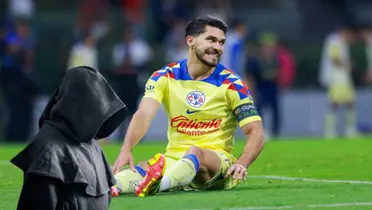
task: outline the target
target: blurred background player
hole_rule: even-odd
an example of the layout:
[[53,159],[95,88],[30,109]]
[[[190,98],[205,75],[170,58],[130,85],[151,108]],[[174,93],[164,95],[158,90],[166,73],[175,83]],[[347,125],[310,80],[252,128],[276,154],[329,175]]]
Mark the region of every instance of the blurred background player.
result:
[[245,57],[247,49],[245,47],[246,38],[248,33],[248,28],[245,23],[241,20],[234,20],[231,25],[231,29],[227,32],[226,37],[226,44],[224,48],[224,52],[221,59],[222,63],[226,64],[226,66],[234,71],[238,75],[243,78],[245,77],[244,73]]
[[365,85],[372,85],[372,27],[371,25],[367,23],[363,23],[361,26],[360,30],[361,34],[360,32],[361,37],[365,44],[365,49],[367,65],[364,82],[367,84]]
[[126,104],[128,111],[127,118],[109,138],[123,139],[130,120],[137,108],[139,99],[140,99],[141,90],[139,82],[139,77],[141,73],[146,71],[147,65],[152,56],[152,50],[146,41],[137,36],[135,31],[129,27],[123,32],[122,40],[114,45],[112,52],[112,59],[114,65],[112,71],[117,85],[117,93],[120,99]]
[[354,107],[355,97],[355,91],[351,73],[353,68],[350,54],[349,45],[355,40],[355,34],[354,27],[348,23],[340,27],[334,32],[328,35],[325,40],[320,69],[320,83],[327,88],[330,104],[330,108],[326,117],[325,128],[325,132],[324,134],[326,138],[332,138],[336,137],[336,127],[335,120],[336,114],[340,107],[345,106],[346,108],[346,136],[353,137],[356,135],[356,115]]
[[32,111],[33,107],[33,100],[39,89],[32,79],[32,52],[29,46],[26,48],[26,41],[19,34],[8,37],[5,42],[5,46],[3,54],[1,58],[0,67],[0,87],[6,109],[7,119],[5,123],[5,139],[12,141],[25,141],[31,133],[31,128],[33,115]]
[[280,90],[279,84],[280,70],[280,61],[279,52],[277,46],[277,38],[274,34],[270,33],[263,33],[259,39],[259,49],[255,58],[250,57],[247,62],[246,69],[248,77],[247,77],[250,82],[249,85],[254,86],[255,94],[255,99],[257,110],[262,117],[265,108],[269,108],[271,112],[272,120],[272,128],[270,133],[266,133],[267,138],[278,137],[280,129],[279,96]]
[[70,69],[79,66],[86,66],[99,70],[98,59],[97,51],[96,47],[95,38],[89,33],[87,33],[82,36],[80,41],[74,44],[72,48],[69,56],[68,65],[68,69]]

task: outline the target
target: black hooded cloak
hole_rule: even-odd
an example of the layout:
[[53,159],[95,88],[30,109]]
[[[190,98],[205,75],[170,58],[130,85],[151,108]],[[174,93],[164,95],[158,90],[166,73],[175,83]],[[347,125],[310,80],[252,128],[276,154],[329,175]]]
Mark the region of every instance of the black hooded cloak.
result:
[[124,120],[126,108],[124,104],[117,96],[105,79],[98,71],[88,67],[78,67],[67,71],[60,84],[54,92],[40,118],[39,123],[39,131],[27,147],[10,161],[24,171],[24,182],[17,209],[33,209],[41,210],[64,209],[101,210],[108,209],[110,198],[110,187],[116,184],[105,156],[99,144],[95,139],[100,139],[109,136],[119,125]]

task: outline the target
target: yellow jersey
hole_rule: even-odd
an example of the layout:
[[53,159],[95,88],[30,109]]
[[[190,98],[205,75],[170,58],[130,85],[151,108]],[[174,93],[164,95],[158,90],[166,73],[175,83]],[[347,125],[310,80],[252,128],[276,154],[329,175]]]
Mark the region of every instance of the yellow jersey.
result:
[[245,82],[236,74],[219,63],[212,74],[208,78],[201,80],[193,80],[188,73],[187,64],[187,59],[178,62],[172,63],[153,73],[146,83],[144,98],[152,98],[156,100],[164,106],[168,119],[168,129],[167,134],[169,142],[166,149],[168,153],[175,153],[182,152],[193,146],[209,149],[223,151],[230,153],[234,146],[234,134],[238,125],[242,126],[254,121],[260,121],[261,119],[255,108],[253,99]]

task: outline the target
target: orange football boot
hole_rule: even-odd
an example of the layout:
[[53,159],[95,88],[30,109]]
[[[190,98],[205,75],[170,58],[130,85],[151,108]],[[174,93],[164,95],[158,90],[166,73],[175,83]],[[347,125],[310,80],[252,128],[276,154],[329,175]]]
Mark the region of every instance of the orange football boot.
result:
[[146,176],[143,179],[141,183],[137,186],[135,190],[136,196],[143,197],[147,195],[152,195],[157,193],[160,186],[160,182],[165,172],[165,156],[162,154],[158,153],[151,159],[148,162],[149,167],[148,167]]

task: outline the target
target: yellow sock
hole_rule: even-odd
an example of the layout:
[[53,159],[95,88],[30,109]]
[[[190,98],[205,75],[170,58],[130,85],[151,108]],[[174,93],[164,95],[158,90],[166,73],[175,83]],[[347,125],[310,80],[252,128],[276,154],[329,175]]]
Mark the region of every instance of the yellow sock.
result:
[[142,168],[136,167],[137,171],[138,172],[134,172],[130,169],[126,169],[114,175],[115,178],[117,182],[117,186],[119,189],[120,193],[129,193],[134,192],[136,186],[142,181],[143,177],[146,173]]
[[195,155],[188,155],[176,162],[169,168],[166,170],[164,175],[161,181],[159,191],[166,191],[175,188],[187,185],[188,184],[192,181],[198,172],[199,168],[199,162]]

